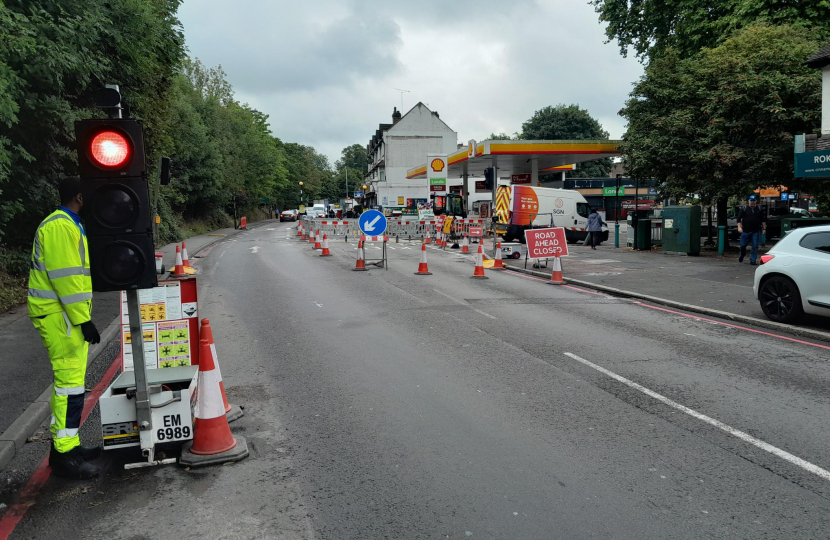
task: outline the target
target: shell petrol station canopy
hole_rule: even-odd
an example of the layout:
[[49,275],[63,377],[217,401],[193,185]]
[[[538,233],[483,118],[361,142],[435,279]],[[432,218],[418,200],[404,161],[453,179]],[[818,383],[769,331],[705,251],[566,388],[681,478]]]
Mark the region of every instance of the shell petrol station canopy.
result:
[[[482,142],[470,142],[467,146],[449,154],[447,160],[448,165],[447,178],[463,178],[465,173],[469,176],[484,176],[484,168],[491,167],[496,161],[502,178],[506,174],[548,173],[553,171],[570,169],[569,165],[609,157],[620,156],[618,146],[622,141],[615,140],[487,140]],[[427,163],[407,170],[407,179],[425,178],[427,173]],[[535,172],[533,164],[536,160]]]

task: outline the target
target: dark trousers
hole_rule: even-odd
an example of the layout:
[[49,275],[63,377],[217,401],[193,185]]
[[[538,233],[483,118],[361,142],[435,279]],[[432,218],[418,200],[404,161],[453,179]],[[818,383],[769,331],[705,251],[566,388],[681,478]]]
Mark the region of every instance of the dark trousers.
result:
[[595,246],[600,244],[601,240],[600,235],[601,235],[601,231],[589,231],[590,239],[590,244],[593,249]]

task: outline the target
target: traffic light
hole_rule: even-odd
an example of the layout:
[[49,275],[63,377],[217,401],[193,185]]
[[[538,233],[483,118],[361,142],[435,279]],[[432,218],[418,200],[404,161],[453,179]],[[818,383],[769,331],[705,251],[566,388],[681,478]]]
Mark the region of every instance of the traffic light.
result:
[[484,169],[484,178],[485,176],[484,184],[485,190],[493,190],[495,182],[495,168],[489,167]]
[[142,125],[134,119],[122,118],[76,120],[75,129],[84,204],[85,229],[89,247],[93,290],[100,292],[157,287],[152,228],[151,209],[147,177]]

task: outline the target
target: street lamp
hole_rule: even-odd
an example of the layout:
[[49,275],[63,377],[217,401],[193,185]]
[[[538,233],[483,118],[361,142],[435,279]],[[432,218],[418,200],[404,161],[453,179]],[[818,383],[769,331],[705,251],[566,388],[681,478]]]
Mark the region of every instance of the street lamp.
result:
[[299,183],[300,193],[300,205],[304,204],[303,203],[303,195],[302,188],[304,184],[301,180]]

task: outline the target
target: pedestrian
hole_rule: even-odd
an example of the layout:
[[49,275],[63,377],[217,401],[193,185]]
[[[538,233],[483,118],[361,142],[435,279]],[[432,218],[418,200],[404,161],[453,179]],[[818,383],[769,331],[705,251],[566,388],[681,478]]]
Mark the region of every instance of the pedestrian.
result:
[[600,236],[602,232],[602,227],[603,225],[607,226],[607,223],[605,223],[595,209],[592,208],[588,218],[588,232],[589,230],[591,248],[596,251],[596,245],[600,243]]
[[737,225],[740,236],[740,255],[738,261],[742,263],[746,254],[746,246],[750,241],[752,245],[750,255],[750,265],[756,265],[759,243],[762,234],[766,234],[766,229],[767,223],[766,216],[762,209],[757,207],[757,196],[751,195],[748,199],[748,206],[744,207],[739,213],[737,219]]
[[87,462],[100,455],[100,447],[88,448],[80,446],[79,431],[84,404],[85,380],[89,343],[100,343],[99,333],[91,319],[92,290],[87,240],[79,215],[83,206],[80,180],[76,177],[60,180],[58,187],[61,205],[40,223],[34,238],[28,286],[28,313],[47,350],[54,374],[54,385],[50,399],[52,444],[48,461],[55,475],[77,479],[88,479],[98,475],[97,467]]

